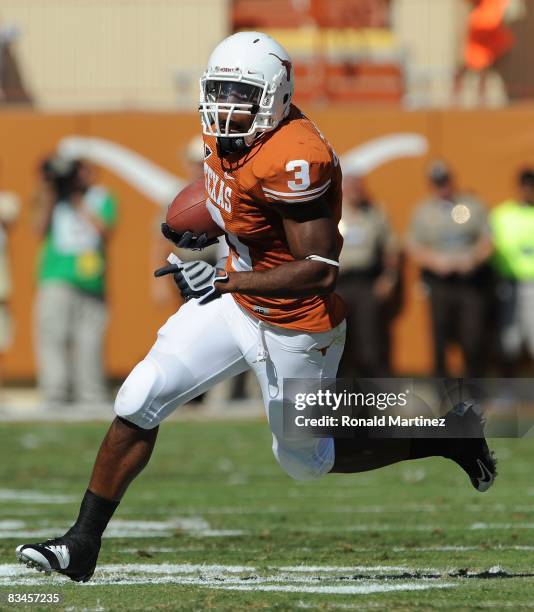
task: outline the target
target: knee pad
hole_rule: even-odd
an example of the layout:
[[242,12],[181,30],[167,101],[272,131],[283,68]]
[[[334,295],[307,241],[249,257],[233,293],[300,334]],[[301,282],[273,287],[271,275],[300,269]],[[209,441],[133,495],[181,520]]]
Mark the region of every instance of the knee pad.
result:
[[116,397],[114,408],[116,415],[144,429],[151,429],[159,424],[155,412],[151,410],[151,404],[164,387],[165,381],[163,373],[156,362],[147,358],[137,364],[122,385]]

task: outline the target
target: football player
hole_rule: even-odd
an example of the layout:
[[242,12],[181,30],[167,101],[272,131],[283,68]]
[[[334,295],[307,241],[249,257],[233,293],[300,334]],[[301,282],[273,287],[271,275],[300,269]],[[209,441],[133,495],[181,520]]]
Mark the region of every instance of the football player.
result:
[[[344,305],[334,291],[342,239],[338,231],[341,209],[341,170],[336,154],[315,125],[292,104],[294,71],[288,54],[275,40],[260,32],[242,32],[229,37],[215,48],[201,81],[200,112],[204,136],[204,168],[208,207],[214,220],[223,228],[230,252],[223,270],[200,260],[161,268],[156,275],[172,274],[186,302],[165,324],[147,356],[134,368],[119,391],[115,403],[116,416],[100,448],[78,518],[65,535],[39,544],[20,545],[16,550],[20,560],[45,572],[57,571],[77,581],[88,581],[95,568],[103,532],[128,486],[148,462],[156,440],[159,424],[175,409],[226,378],[252,368],[260,386],[273,439],[272,451],[281,468],[294,479],[316,479],[330,472],[354,472],[379,467],[404,459],[440,455],[450,456],[467,471],[477,489],[490,487],[496,468],[483,437],[469,441],[461,452],[438,440],[396,441],[375,441],[368,445],[323,438],[292,440],[284,438],[282,428],[282,378],[335,378],[345,339]],[[208,244],[206,236],[186,232],[179,236],[164,224],[163,234],[181,247],[196,249]],[[462,417],[480,423],[472,409],[466,408]]]

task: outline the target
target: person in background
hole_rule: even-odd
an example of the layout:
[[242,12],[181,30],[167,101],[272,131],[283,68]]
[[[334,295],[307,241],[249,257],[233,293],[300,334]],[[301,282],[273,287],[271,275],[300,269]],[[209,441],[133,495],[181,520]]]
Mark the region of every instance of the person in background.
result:
[[466,39],[464,47],[463,62],[455,77],[453,96],[456,103],[458,101],[465,77],[468,72],[473,72],[479,75],[478,88],[479,104],[485,104],[487,96],[487,78],[490,70],[501,56],[508,52],[513,46],[515,42],[513,32],[505,25],[505,15],[511,0],[468,0],[472,7],[468,19]]
[[526,168],[520,172],[517,178],[518,197],[503,202],[493,209],[490,216],[490,223],[494,238],[495,250],[492,261],[497,277],[497,302],[499,310],[499,342],[505,375],[512,374],[519,358],[524,343],[531,358],[534,358],[534,168]]
[[0,23],[0,105],[13,103],[20,104],[31,104],[33,100],[24,83],[17,59],[14,42],[19,38],[19,31],[16,25]]
[[407,250],[422,272],[422,281],[429,294],[433,334],[434,370],[436,376],[447,377],[446,350],[449,341],[458,340],[463,353],[466,376],[479,377],[484,375],[486,364],[486,348],[485,341],[491,278],[491,271],[487,262],[493,249],[486,209],[474,196],[457,192],[450,168],[443,161],[435,161],[429,166],[428,174],[431,194],[415,208],[410,224]]
[[44,240],[38,261],[38,286],[35,313],[38,380],[46,404],[55,407],[70,401],[92,404],[107,401],[107,395],[103,371],[103,341],[107,316],[105,297],[106,246],[111,231],[116,221],[116,204],[113,197],[105,187],[93,184],[93,169],[83,161],[51,157],[41,165],[41,182],[35,196],[34,224],[37,235]]
[[[11,225],[16,219],[19,213],[19,204],[17,198],[13,194],[5,192],[0,192],[0,356],[4,354],[10,345],[12,338],[12,327],[10,313],[8,303],[11,293],[11,281],[10,268],[8,256],[8,230]],[[0,387],[3,381],[3,364],[0,364]]]
[[343,216],[340,226],[344,239],[344,244],[340,258],[340,272],[337,285],[337,291],[347,305],[347,339],[340,367],[340,375],[347,377],[361,376],[381,378],[389,376],[389,323],[385,307],[395,290],[399,279],[399,252],[398,243],[383,209],[374,202],[367,192],[362,178],[356,175],[344,176],[343,187]]

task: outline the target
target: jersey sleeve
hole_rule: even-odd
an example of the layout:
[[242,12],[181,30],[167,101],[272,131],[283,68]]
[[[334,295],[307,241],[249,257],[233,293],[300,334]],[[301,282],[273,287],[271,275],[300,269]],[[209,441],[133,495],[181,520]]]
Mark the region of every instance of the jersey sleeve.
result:
[[304,150],[296,147],[293,151],[289,150],[287,154],[274,157],[258,165],[257,177],[259,185],[259,195],[265,203],[286,204],[293,204],[311,202],[323,196],[328,190],[332,181],[333,169],[333,162],[327,151],[315,150]]

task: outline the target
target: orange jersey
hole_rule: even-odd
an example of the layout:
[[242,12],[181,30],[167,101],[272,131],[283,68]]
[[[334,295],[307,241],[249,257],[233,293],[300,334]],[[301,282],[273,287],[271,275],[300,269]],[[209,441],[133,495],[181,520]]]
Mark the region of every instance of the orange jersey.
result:
[[514,35],[504,22],[504,18],[508,0],[482,0],[470,13],[468,25],[468,34],[464,52],[465,63],[471,70],[484,70],[490,66],[513,46],[515,40]]
[[[326,200],[331,209],[334,222],[338,224],[341,216],[342,176],[338,160],[334,152],[313,123],[292,105],[289,117],[275,130],[267,134],[240,156],[219,156],[215,137],[205,136],[205,158],[204,167],[208,209],[218,225],[223,228],[230,251],[227,266],[228,271],[257,271],[266,270],[294,260],[287,243],[281,216],[272,206],[287,203],[305,205],[320,197]],[[339,324],[345,316],[345,307],[340,297],[334,294],[301,298],[277,298],[252,296],[233,293],[236,302],[261,320],[284,327],[312,332],[326,331]],[[337,241],[338,257],[342,246],[342,238],[338,231]]]

